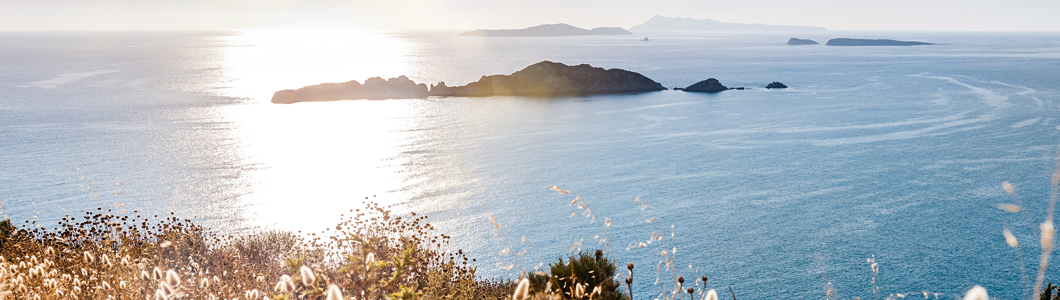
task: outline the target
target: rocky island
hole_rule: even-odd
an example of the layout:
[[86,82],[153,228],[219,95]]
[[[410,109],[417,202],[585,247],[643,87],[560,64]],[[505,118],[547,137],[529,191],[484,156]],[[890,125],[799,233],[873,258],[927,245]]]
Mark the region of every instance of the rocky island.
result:
[[808,39],[790,38],[788,42],[787,41],[787,45],[818,45],[819,43],[815,41]]
[[418,84],[404,76],[400,76],[386,80],[379,77],[369,78],[362,84],[355,80],[341,83],[327,83],[305,87],[295,90],[285,90],[277,91],[272,98],[271,103],[286,104],[300,102],[346,100],[366,99],[371,100],[394,99],[421,98],[428,96],[428,87],[423,83]]
[[631,35],[632,32],[616,27],[600,27],[589,30],[569,25],[564,23],[558,24],[549,24],[520,29],[486,30],[484,29],[461,33],[459,36],[478,36],[501,37],[541,37],[564,36],[606,35]]
[[768,89],[780,89],[787,88],[787,86],[782,83],[775,81],[766,86],[765,88]]
[[863,39],[841,38],[830,39],[826,44],[826,46],[907,46],[930,45],[936,45],[931,43],[912,41],[901,41],[886,39]]
[[726,90],[730,89],[729,88],[721,84],[717,79],[713,78],[708,78],[708,79],[698,82],[682,89],[681,90],[688,92],[699,92],[714,93]]
[[480,80],[459,87],[448,87],[443,83],[431,86],[429,94],[433,96],[497,96],[512,95],[535,96],[549,96],[644,92],[666,90],[661,84],[638,73],[620,69],[603,69],[585,64],[570,66],[560,63],[543,61],[527,67],[510,75],[501,75],[483,76]]
[[429,88],[424,84],[418,84],[404,76],[384,80],[378,77],[369,78],[364,84],[354,81],[339,83],[328,83],[305,87],[295,90],[282,90],[275,93],[272,99],[272,103],[287,104],[300,102],[369,99],[367,100],[422,98],[429,96],[456,96],[473,97],[496,96],[528,96],[549,97],[553,96],[648,92],[666,90],[662,85],[638,73],[620,69],[603,69],[585,64],[570,66],[560,63],[543,61],[527,67],[510,75],[498,75],[484,76],[479,80],[463,86],[449,87],[442,82]]

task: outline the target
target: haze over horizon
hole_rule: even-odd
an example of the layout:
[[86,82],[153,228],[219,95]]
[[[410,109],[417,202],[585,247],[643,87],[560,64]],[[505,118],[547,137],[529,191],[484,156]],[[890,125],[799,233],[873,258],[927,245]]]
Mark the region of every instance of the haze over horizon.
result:
[[500,2],[481,0],[394,0],[390,1],[288,0],[252,1],[162,0],[158,1],[112,0],[93,1],[53,0],[34,1],[16,0],[0,0],[0,30],[85,30],[214,29],[328,28],[397,29],[489,29],[522,28],[543,24],[565,23],[583,28],[604,27],[630,28],[656,15],[702,19],[707,18],[723,22],[826,27],[830,30],[926,30],[949,31],[1060,31],[1060,19],[1053,16],[1060,8],[1060,1],[1022,0],[1007,1],[977,0],[961,1],[951,0],[929,1],[900,0],[884,2],[807,0],[795,1],[763,0],[739,1],[707,1],[673,0],[653,2],[622,0],[611,1],[593,0],[572,3],[554,0]]

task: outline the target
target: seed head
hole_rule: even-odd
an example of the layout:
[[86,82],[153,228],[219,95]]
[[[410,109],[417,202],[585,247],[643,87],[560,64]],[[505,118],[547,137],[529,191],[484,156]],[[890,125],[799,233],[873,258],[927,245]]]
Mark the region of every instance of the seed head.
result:
[[694,288],[690,287],[687,289],[687,293],[691,294],[690,295],[694,294]]
[[179,276],[176,272],[171,269],[166,271],[166,281],[170,286],[175,287],[179,286],[181,283]]
[[1023,208],[1018,205],[1010,204],[998,204],[997,207],[1002,210],[1015,213],[1016,212],[1020,212]]
[[707,292],[705,299],[706,300],[718,300],[718,296],[716,291],[712,289]]
[[341,291],[336,285],[332,284],[328,288],[326,300],[343,300],[343,297]]
[[628,263],[627,265],[627,269],[631,271],[634,269],[634,264],[632,263]]
[[625,281],[627,284],[631,284],[632,282],[632,277],[627,277],[625,280]]
[[1004,229],[1003,230],[1003,234],[1008,245],[1013,248],[1018,248],[1018,241],[1016,237],[1006,228]]
[[314,274],[312,270],[308,267],[304,265],[300,268],[300,274],[302,281],[303,284],[308,287],[308,286],[312,286],[315,282],[316,279]]
[[168,298],[164,291],[161,289],[157,289],[154,295],[154,300],[168,300]]
[[163,272],[157,267],[155,267],[152,272],[152,279],[157,280],[155,281],[160,280],[163,278]]
[[702,282],[706,283],[708,281],[708,277],[706,276],[702,276],[701,279]]
[[964,300],[988,300],[989,298],[987,291],[982,287],[977,285],[969,290],[965,295]]
[[1013,194],[1014,192],[1014,188],[1009,182],[1005,181],[1003,183],[1002,181],[1002,186],[1005,191],[1010,194]]
[[528,278],[523,278],[519,283],[513,294],[513,300],[524,300],[529,298],[527,296],[529,291],[529,282]]
[[141,271],[140,277],[142,281],[147,281],[151,279],[151,276],[146,272],[148,271]]
[[684,280],[683,276],[679,276],[678,279],[677,278],[679,284],[683,285],[684,281]]
[[1041,242],[1043,251],[1050,251],[1052,248],[1053,239],[1055,236],[1055,231],[1052,220],[1044,222],[1040,225],[1041,233]]
[[288,293],[293,292],[295,291],[296,287],[294,281],[292,280],[288,277],[285,281],[283,281],[285,288]]

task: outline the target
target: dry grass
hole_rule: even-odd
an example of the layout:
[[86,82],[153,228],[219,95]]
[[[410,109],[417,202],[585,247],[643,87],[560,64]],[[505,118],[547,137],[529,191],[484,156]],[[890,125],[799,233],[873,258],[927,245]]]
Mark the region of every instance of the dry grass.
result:
[[6,220],[0,226],[0,299],[378,299],[500,299],[510,297],[514,283],[478,279],[463,252],[449,253],[442,250],[450,237],[433,233],[433,228],[422,216],[409,218],[394,216],[385,208],[371,204],[363,211],[355,211],[327,234],[310,234],[306,239],[288,232],[270,231],[248,236],[235,237],[214,235],[189,220],[170,217],[155,222],[137,214],[117,216],[108,211],[89,212],[81,216],[68,216],[51,229],[28,222],[19,229]]

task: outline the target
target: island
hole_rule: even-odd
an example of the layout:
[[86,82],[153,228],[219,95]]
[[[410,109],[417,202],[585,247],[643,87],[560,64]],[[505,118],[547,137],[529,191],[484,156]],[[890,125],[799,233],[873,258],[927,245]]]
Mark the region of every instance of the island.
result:
[[543,61],[527,67],[510,75],[500,75],[484,76],[479,80],[463,86],[447,87],[444,82],[431,86],[429,94],[433,96],[460,96],[471,97],[520,95],[525,96],[550,96],[645,92],[667,90],[661,84],[638,73],[620,69],[605,69],[584,64],[571,66],[555,62]]
[[826,44],[826,46],[907,46],[930,45],[935,45],[937,44],[923,42],[911,41],[902,41],[886,39],[863,39],[841,38],[830,39]]
[[722,22],[710,19],[676,18],[656,15],[643,23],[629,29],[634,32],[662,32],[685,31],[718,31],[761,32],[822,31],[826,31],[824,27],[806,26],[797,26],[754,24],[732,23]]
[[721,84],[717,79],[713,78],[708,78],[708,79],[698,82],[682,89],[681,90],[688,92],[699,92],[714,93],[726,90],[730,89],[729,88]]
[[271,102],[278,104],[287,104],[299,102],[346,100],[366,99],[371,100],[394,99],[423,98],[428,95],[428,87],[423,83],[418,84],[403,75],[385,80],[379,77],[369,78],[362,84],[355,80],[339,83],[327,83],[305,87],[294,90],[282,90],[274,93]]
[[787,45],[818,45],[819,43],[813,40],[808,39],[790,38],[787,43]]
[[773,82],[769,84],[764,88],[769,89],[780,89],[787,88],[787,86],[782,83],[775,81],[773,81]]
[[299,89],[277,91],[272,98],[272,103],[285,104],[316,101],[406,99],[436,96],[482,97],[489,96],[524,96],[549,97],[571,95],[581,95],[648,92],[666,90],[661,84],[638,73],[620,69],[604,69],[584,64],[569,66],[561,63],[542,61],[508,75],[482,76],[480,80],[462,86],[450,87],[441,82],[428,88],[425,84],[416,83],[405,76],[401,76],[385,80],[379,77],[368,78],[363,84],[356,81],[337,83],[327,83],[304,87]]
[[558,24],[550,24],[540,25],[522,29],[482,30],[476,30],[459,34],[459,36],[476,36],[499,37],[543,37],[566,36],[606,35],[631,35],[632,32],[616,27],[602,27],[594,28],[590,30],[576,27],[563,23]]

